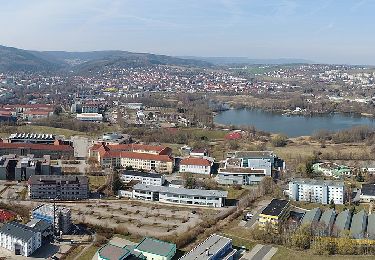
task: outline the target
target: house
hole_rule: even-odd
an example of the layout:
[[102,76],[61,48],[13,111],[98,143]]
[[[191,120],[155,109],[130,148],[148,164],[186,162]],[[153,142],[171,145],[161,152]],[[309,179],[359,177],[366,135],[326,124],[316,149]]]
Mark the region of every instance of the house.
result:
[[133,186],[132,195],[131,193],[132,198],[137,199],[152,201],[157,201],[165,203],[183,204],[199,206],[220,207],[225,206],[225,201],[227,197],[228,193],[227,191],[215,190],[188,189],[184,188],[176,188],[164,186],[159,186],[145,185],[139,183]]
[[0,246],[12,252],[16,255],[20,255],[28,257],[34,253],[37,249],[41,247],[42,241],[41,233],[33,228],[14,221],[12,221],[3,225],[0,229]]
[[267,176],[271,177],[278,177],[279,175],[285,167],[284,161],[280,159],[270,151],[238,151],[234,152],[228,153],[227,158],[224,162],[224,166],[222,166],[218,169],[218,173],[217,178],[218,183],[225,185],[235,185],[233,184],[246,185],[259,184],[262,179]]
[[187,157],[189,158],[182,159],[180,163],[180,172],[183,173],[187,173],[206,174],[210,174],[211,172],[211,168],[213,164],[213,162],[205,158],[191,157]]
[[176,245],[174,244],[155,239],[154,238],[146,237],[136,246],[135,245],[134,251],[137,252],[141,253],[148,260],[171,260],[174,256],[176,253]]
[[212,234],[212,235],[199,244],[190,251],[180,258],[180,260],[189,260],[193,259],[206,260],[223,259],[227,260],[238,259],[235,258],[237,251],[236,249],[233,249],[232,239],[216,234]]
[[289,214],[289,201],[285,200],[276,199],[272,199],[272,200],[262,211],[259,215],[258,223],[260,227],[264,227],[269,223],[276,228],[276,229],[280,227],[280,224],[284,222],[287,218]]
[[344,165],[339,165],[335,163],[328,162],[325,162],[321,163],[316,163],[312,166],[315,173],[323,174],[323,175],[331,177],[338,179],[342,178],[346,176],[347,177],[351,176],[351,169],[348,167]]
[[163,175],[154,173],[150,173],[135,171],[131,171],[125,170],[120,172],[120,179],[126,183],[128,183],[132,181],[137,181],[143,184],[148,185],[161,186],[163,185],[165,181],[165,177]]
[[367,225],[367,215],[365,211],[363,210],[353,215],[352,221],[350,229],[350,235],[352,238],[359,239],[363,239],[364,237]]
[[360,193],[360,201],[363,202],[368,202],[375,201],[375,184],[362,184],[362,187]]
[[288,192],[290,200],[299,201],[304,201],[324,204],[328,204],[332,201],[336,204],[344,204],[345,199],[344,192],[344,183],[337,181],[332,181],[309,179],[304,179],[295,179],[289,182],[289,188]]
[[53,175],[48,176],[44,175],[34,175],[29,178],[28,183],[28,190],[30,199],[47,199],[70,200],[76,200],[87,199],[89,196],[89,192],[88,177],[79,175],[59,175],[61,176]]

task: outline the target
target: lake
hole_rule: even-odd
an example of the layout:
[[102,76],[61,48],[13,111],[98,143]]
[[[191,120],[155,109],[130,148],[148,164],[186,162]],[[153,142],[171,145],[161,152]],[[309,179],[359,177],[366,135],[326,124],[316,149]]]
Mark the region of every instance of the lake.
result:
[[294,137],[307,135],[311,135],[319,130],[326,129],[326,130],[335,131],[350,128],[355,126],[364,125],[375,127],[375,120],[370,118],[353,116],[340,114],[309,116],[310,117],[293,115],[289,116],[276,113],[268,112],[256,109],[232,109],[230,110],[224,111],[215,116],[214,122],[219,124],[240,126],[241,125],[253,126],[257,129],[273,133],[283,133],[290,137]]

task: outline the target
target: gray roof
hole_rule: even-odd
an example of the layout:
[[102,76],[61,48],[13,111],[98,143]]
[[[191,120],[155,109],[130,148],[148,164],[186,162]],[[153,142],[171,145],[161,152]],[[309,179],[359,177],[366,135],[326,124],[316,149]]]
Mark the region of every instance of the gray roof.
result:
[[27,226],[32,228],[40,232],[43,232],[48,229],[52,227],[52,224],[46,221],[38,219],[32,219],[26,224]]
[[[231,243],[231,239],[215,234],[213,234],[208,238],[182,257],[181,256],[180,260],[185,260],[183,259],[190,260],[206,260],[211,259],[212,255],[215,254],[222,249],[229,243]],[[207,254],[207,249],[209,254],[208,256]]]
[[102,258],[110,260],[118,260],[123,259],[130,254],[129,250],[125,249],[127,248],[123,248],[110,244],[106,244],[98,250],[98,255]]
[[320,224],[322,224],[326,226],[329,226],[333,224],[334,216],[335,218],[336,213],[334,209],[328,209],[330,210],[326,210],[322,215],[320,219]]
[[145,237],[134,249],[135,251],[146,252],[154,254],[161,256],[174,256],[176,249],[176,245],[171,243],[166,242],[151,238]]
[[338,186],[342,187],[344,186],[344,182],[340,181],[325,180],[321,180],[302,178],[295,178],[297,179],[293,179],[291,182],[299,184],[306,184],[324,186]]
[[361,195],[371,196],[375,196],[375,184],[362,184],[361,193]]
[[88,177],[83,175],[32,175],[34,176],[30,176],[28,183],[32,185],[45,184],[55,184],[56,182],[67,181],[70,183],[77,183],[84,184],[88,185]]
[[334,227],[334,228],[338,235],[341,232],[345,230],[348,230],[350,225],[351,215],[349,211],[350,210],[345,210],[338,214],[338,215],[335,222]]
[[14,221],[7,223],[0,228],[0,233],[8,235],[16,238],[26,242],[36,235],[39,232],[35,230],[35,229]]
[[140,183],[137,184],[133,186],[134,191],[135,190],[149,191],[154,192],[165,193],[182,195],[193,196],[217,197],[227,197],[228,193],[227,191],[215,190],[206,190],[194,189],[176,188],[164,186],[158,186],[148,185]]
[[323,212],[319,209],[321,208],[315,208],[311,210],[306,212],[302,220],[302,224],[311,224],[315,222],[318,222],[320,217],[322,213]]
[[351,236],[355,238],[363,238],[367,223],[367,215],[365,211],[363,210],[353,215],[352,222],[351,226],[350,231]]
[[370,239],[375,239],[375,213],[373,213],[369,215],[368,218],[367,233]]
[[136,171],[131,171],[125,170],[120,173],[123,175],[138,176],[142,177],[157,178],[162,178],[162,175],[161,174],[153,173],[144,172]]

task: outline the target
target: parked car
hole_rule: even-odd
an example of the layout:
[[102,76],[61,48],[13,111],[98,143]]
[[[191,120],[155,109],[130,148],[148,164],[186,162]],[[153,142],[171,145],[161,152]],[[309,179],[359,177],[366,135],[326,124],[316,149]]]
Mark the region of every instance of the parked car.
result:
[[248,212],[244,215],[243,220],[247,221],[252,219],[253,215],[252,213]]

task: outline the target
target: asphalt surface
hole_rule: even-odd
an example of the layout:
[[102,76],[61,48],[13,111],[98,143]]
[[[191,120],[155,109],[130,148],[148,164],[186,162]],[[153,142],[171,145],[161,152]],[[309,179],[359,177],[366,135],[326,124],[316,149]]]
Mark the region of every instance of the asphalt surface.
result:
[[272,248],[272,246],[270,245],[266,245],[262,247],[251,259],[252,260],[263,260],[264,258],[267,254]]

